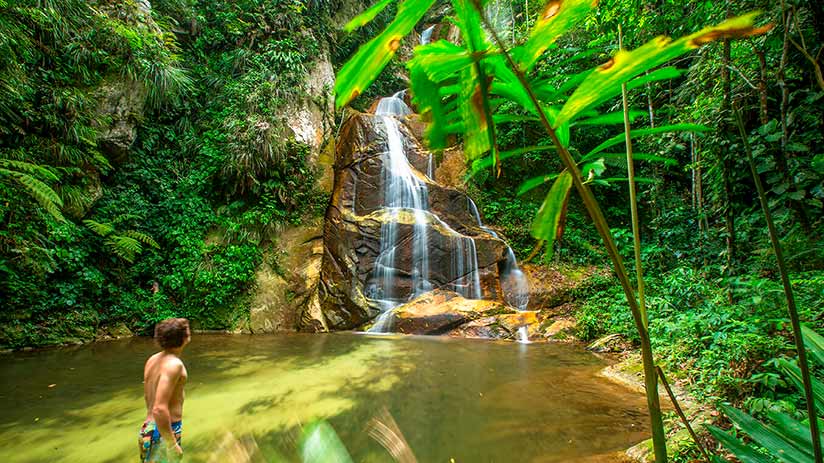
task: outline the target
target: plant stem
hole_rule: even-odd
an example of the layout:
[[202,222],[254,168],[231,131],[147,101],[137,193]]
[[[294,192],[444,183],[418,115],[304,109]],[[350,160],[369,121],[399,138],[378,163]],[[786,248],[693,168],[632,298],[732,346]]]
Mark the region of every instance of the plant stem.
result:
[[[634,244],[635,265],[639,306],[645,327],[648,327],[648,319],[645,302],[643,273],[640,249],[640,233],[638,209],[632,146],[630,128],[627,85],[623,82],[622,87],[622,98],[624,117],[625,139],[627,158],[627,165],[631,215]],[[619,49],[623,49],[621,27],[619,24],[618,29]]]
[[660,366],[656,366],[657,373],[669,397],[675,408],[677,413],[705,459],[707,463],[711,462],[708,452],[699,439],[682,409],[668,382],[664,373]]
[[598,203],[589,187],[584,183],[577,165],[571,154],[563,145],[548,120],[532,88],[520,67],[516,64],[486,17],[478,0],[472,0],[487,29],[530,99],[542,124],[557,150],[564,166],[571,173],[574,184],[605,245],[628,302],[640,338],[647,402],[650,417],[656,463],[663,463],[667,462],[666,441],[657,388],[657,379],[649,336],[625,267],[614,241],[605,218]]
[[813,394],[811,377],[806,357],[806,352],[800,322],[792,288],[786,267],[781,246],[775,226],[773,222],[763,185],[754,163],[751,149],[740,112],[736,107],[735,112],[736,123],[742,138],[749,165],[757,190],[761,206],[765,216],[783,287],[786,298],[801,371],[809,419],[809,425],[813,446],[815,462],[822,463],[822,451],[815,402],[815,398]]

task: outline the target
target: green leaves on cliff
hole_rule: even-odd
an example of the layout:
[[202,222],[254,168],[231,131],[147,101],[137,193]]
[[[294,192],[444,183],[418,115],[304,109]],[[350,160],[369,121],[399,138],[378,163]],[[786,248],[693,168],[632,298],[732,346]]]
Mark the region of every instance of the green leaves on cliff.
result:
[[[380,73],[398,49],[403,38],[408,35],[430,7],[434,4],[435,0],[404,0],[399,6],[395,19],[387,27],[383,32],[361,47],[356,53],[343,67],[338,73],[335,86],[336,100],[336,105],[339,109],[347,104],[369,86]],[[379,11],[372,16],[377,15]]]

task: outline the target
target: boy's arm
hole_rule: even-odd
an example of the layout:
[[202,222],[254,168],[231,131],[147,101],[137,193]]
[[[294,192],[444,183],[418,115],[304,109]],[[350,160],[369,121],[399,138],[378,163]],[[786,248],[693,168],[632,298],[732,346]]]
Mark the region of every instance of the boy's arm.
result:
[[182,373],[182,364],[176,363],[172,365],[165,365],[162,370],[158,379],[157,386],[152,414],[158,430],[165,441],[168,447],[177,447],[176,440],[171,425],[171,419],[169,407],[173,393]]

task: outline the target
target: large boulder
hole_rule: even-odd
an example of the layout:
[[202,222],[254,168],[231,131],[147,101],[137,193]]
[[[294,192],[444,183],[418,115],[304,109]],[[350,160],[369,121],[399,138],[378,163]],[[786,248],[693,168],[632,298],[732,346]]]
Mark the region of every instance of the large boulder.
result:
[[491,326],[498,316],[511,314],[516,315],[515,310],[499,301],[491,300],[466,299],[454,292],[445,290],[436,290],[422,295],[407,303],[397,307],[388,315],[389,319],[387,323],[393,332],[408,334],[430,335],[445,334],[470,322],[483,318],[488,318]]

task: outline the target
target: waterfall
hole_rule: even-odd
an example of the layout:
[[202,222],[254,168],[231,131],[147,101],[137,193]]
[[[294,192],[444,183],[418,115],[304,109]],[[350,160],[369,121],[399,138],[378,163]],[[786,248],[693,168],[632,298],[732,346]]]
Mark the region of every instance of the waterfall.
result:
[[[390,330],[392,308],[431,290],[429,249],[431,245],[448,246],[450,253],[449,288],[467,299],[479,299],[483,297],[475,238],[459,233],[430,211],[427,177],[431,181],[434,176],[434,160],[430,154],[426,168],[426,177],[416,171],[406,157],[405,142],[398,118],[413,113],[404,101],[404,90],[379,101],[374,112],[386,134],[385,149],[382,153],[381,187],[383,200],[381,206],[385,216],[380,229],[380,246],[367,291],[367,296],[376,301],[381,311],[370,331],[385,332]],[[517,263],[512,249],[508,247],[508,257],[500,275],[505,302],[520,310],[526,310],[528,298],[526,281]],[[446,231],[446,243],[430,243],[429,226],[436,226]],[[496,238],[498,234],[483,225],[476,205],[470,198],[467,206],[477,221],[478,227]],[[399,226],[412,223],[411,243],[399,241]],[[411,252],[411,268],[398,268],[398,252]],[[398,288],[398,276],[407,273],[410,278],[410,288]]]
[[420,45],[426,45],[431,42],[430,41],[433,32],[435,27],[435,25],[433,25],[429,27],[422,31],[420,38]]
[[[506,303],[515,308],[522,311],[527,309],[529,297],[528,290],[529,292],[528,283],[525,276],[519,267],[514,252],[511,247],[507,245],[507,257],[505,265],[500,274],[500,281],[501,287],[504,293],[504,299]],[[470,212],[476,220],[480,228],[496,238],[499,237],[497,233],[483,224],[477,206],[471,198],[468,198],[468,206]]]
[[380,99],[374,114],[379,117],[386,132],[386,148],[382,157],[382,186],[385,212],[389,215],[381,227],[380,251],[375,263],[374,278],[378,286],[373,290],[383,311],[371,330],[381,332],[388,330],[388,315],[393,307],[404,301],[400,295],[396,294],[395,281],[397,269],[395,265],[397,248],[402,244],[398,242],[398,224],[402,214],[411,212],[414,219],[412,245],[412,268],[408,270],[412,278],[412,298],[431,290],[433,285],[429,282],[429,248],[427,230],[427,224],[429,212],[428,189],[425,182],[417,177],[405,154],[404,143],[397,118],[411,113],[410,109],[402,100],[403,93],[399,92],[391,97]]

